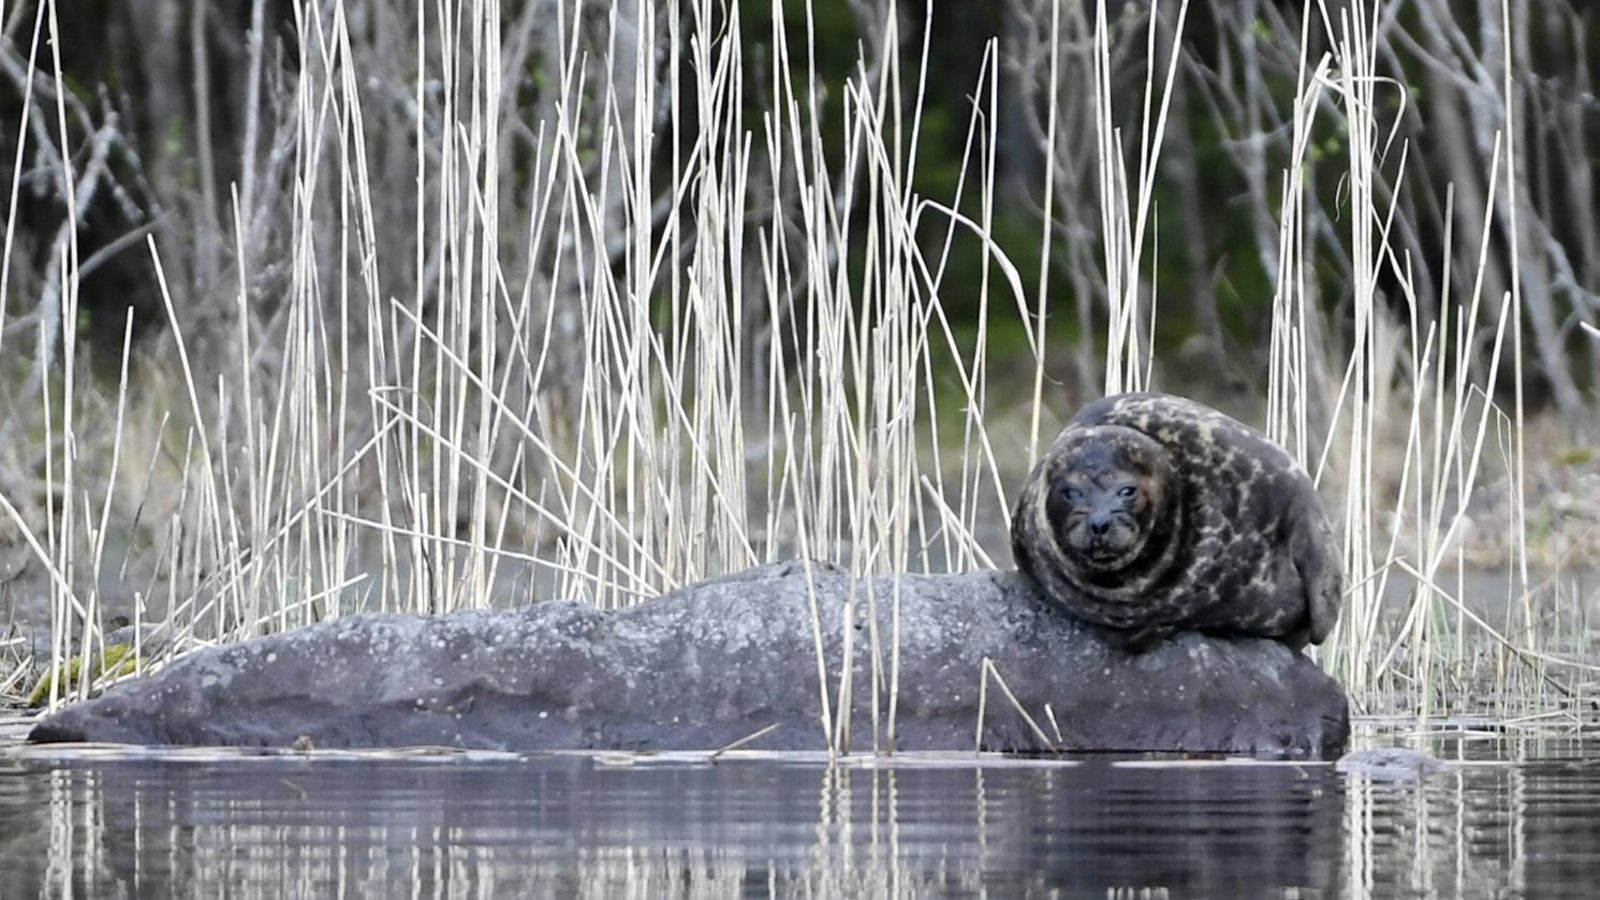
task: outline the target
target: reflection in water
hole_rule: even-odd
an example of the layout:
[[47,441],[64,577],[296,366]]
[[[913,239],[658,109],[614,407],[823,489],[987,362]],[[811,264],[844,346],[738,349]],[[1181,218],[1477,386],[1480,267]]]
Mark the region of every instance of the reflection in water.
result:
[[461,897],[579,896],[616,897],[1031,895],[1165,896],[1466,896],[1583,894],[1600,855],[1600,836],[1592,812],[1600,798],[1600,769],[1581,760],[1466,767],[1416,786],[1348,780],[1327,766],[1126,764],[1097,759],[1078,764],[906,757],[889,767],[828,766],[814,759],[581,758],[247,756],[214,754],[108,758],[31,757],[0,762],[0,896]]

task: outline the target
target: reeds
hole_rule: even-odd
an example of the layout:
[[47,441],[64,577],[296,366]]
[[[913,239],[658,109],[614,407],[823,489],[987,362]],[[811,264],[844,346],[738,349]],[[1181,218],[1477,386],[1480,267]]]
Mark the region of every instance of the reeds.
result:
[[[172,354],[139,361],[124,337],[118,389],[109,405],[75,375],[76,220],[52,258],[61,294],[62,354],[11,416],[43,431],[44,465],[37,491],[0,481],[0,506],[49,581],[53,669],[76,652],[102,653],[100,585],[109,533],[147,555],[131,618],[179,625],[168,653],[371,609],[430,613],[558,595],[618,607],[724,572],[779,558],[838,561],[857,575],[1002,565],[1008,494],[1067,405],[1047,388],[1050,252],[1032,290],[994,236],[1003,48],[986,44],[954,195],[924,198],[914,190],[925,107],[927,47],[906,24],[926,10],[861,4],[862,59],[834,96],[818,68],[812,11],[752,23],[737,2],[533,3],[520,15],[487,0],[435,0],[412,19],[369,11],[354,36],[345,0],[295,5],[299,56],[277,120],[251,118],[240,190],[232,193],[228,302],[215,304],[165,275],[171,240],[149,237]],[[1419,265],[1390,232],[1407,152],[1377,95],[1407,93],[1380,65],[1378,7],[1359,2],[1305,16],[1289,166],[1282,171],[1265,426],[1319,477],[1346,546],[1351,588],[1341,625],[1321,658],[1366,707],[1431,711],[1468,693],[1463,666],[1488,636],[1507,651],[1498,685],[1562,683],[1561,656],[1541,649],[1534,607],[1514,604],[1499,629],[1461,604],[1463,514],[1489,453],[1503,452],[1514,498],[1523,494],[1519,281],[1498,297],[1451,281],[1448,258],[1438,301],[1420,304],[1411,275]],[[1081,261],[1083,236],[1056,226],[1074,170],[1060,119],[1090,86],[1062,72],[1091,72],[1100,269],[1073,269],[1070,282],[1103,284],[1104,389],[1160,388],[1154,196],[1189,4],[1165,3],[1135,32],[1096,4],[1092,28],[1055,0],[1034,5],[1045,22],[1043,243]],[[844,629],[845,652],[872,660],[870,685],[825,669],[816,617],[824,727],[835,749],[892,748],[898,686],[897,595],[878,596],[867,579],[850,605],[872,610],[866,633]],[[1313,132],[1332,123],[1345,136],[1351,320],[1332,323],[1310,291],[1319,199],[1306,179]],[[1029,342],[1027,402],[991,377],[990,321],[1016,315]],[[1478,259],[1489,258],[1496,203],[1515,205],[1516,144],[1506,139],[1489,174]],[[1137,102],[1114,91],[1112,52],[1142,34],[1147,75]],[[976,285],[946,278],[952,245],[974,245],[987,261]],[[872,695],[873,735],[851,736],[846,711],[859,691]],[[1401,284],[1406,315],[1398,319],[1376,297],[1380,270]],[[1512,598],[1533,596],[1520,538],[1506,585]],[[976,329],[964,334],[940,299],[974,295]],[[57,142],[68,144],[59,62],[32,55],[55,80]],[[1415,585],[1398,626],[1381,603],[1394,579]],[[1517,374],[1514,409],[1490,402],[1503,366]],[[517,118],[518,94],[537,76],[541,118]],[[228,322],[192,347],[193,310]],[[249,97],[260,102],[263,54],[251,45]],[[759,34],[771,57],[753,61],[741,34]],[[1136,139],[1117,127],[1132,102],[1140,112]],[[1313,35],[1326,33],[1331,53],[1312,58]],[[1473,362],[1483,341],[1494,345],[1486,370]],[[62,184],[85,180],[62,159]]]

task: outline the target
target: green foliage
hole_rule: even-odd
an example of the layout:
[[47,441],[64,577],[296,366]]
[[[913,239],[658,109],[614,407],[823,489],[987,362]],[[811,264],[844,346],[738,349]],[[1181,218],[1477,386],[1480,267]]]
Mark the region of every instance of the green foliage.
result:
[[1559,464],[1570,467],[1581,467],[1590,465],[1600,460],[1600,452],[1591,447],[1575,446],[1565,446],[1557,451],[1556,458]]
[[62,683],[56,691],[57,696],[64,697],[74,692],[84,677],[84,671],[87,667],[87,680],[93,685],[103,681],[110,681],[138,671],[142,666],[142,660],[133,653],[133,647],[128,644],[120,644],[105,648],[104,654],[87,653],[71,659],[64,665],[41,677],[29,696],[29,707],[40,707],[48,702],[58,676]]

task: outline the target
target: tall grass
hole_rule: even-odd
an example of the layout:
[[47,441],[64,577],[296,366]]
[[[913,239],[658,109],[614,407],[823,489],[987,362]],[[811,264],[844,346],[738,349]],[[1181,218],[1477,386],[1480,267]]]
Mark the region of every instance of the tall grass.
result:
[[[169,654],[370,609],[435,612],[556,595],[616,608],[725,572],[776,559],[836,560],[857,575],[994,566],[1012,487],[1069,408],[1047,388],[1049,264],[1032,290],[996,240],[999,45],[986,46],[954,194],[927,198],[915,192],[929,59],[923,30],[900,31],[925,9],[863,6],[863,57],[838,98],[825,96],[812,14],[750,22],[738,2],[636,0],[611,6],[544,4],[553,21],[504,12],[491,0],[435,0],[412,19],[364,9],[363,39],[380,30],[406,51],[380,59],[360,51],[343,0],[297,4],[298,76],[264,162],[253,127],[231,206],[233,286],[227,339],[190,346],[183,311],[199,301],[166,277],[167,240],[148,239],[174,351],[164,361],[133,361],[125,339],[112,429],[100,431],[106,405],[75,375],[76,221],[53,257],[61,288],[62,358],[34,387],[47,460],[39,502],[0,494],[0,507],[50,580],[53,668],[78,646],[101,653],[100,577],[108,532],[150,532],[149,587],[134,594],[135,617],[179,624]],[[1392,141],[1375,96],[1398,91],[1374,51],[1378,6],[1358,2],[1307,16],[1293,121],[1294,159],[1283,173],[1265,424],[1320,480],[1344,541],[1351,588],[1342,622],[1321,659],[1366,706],[1430,710],[1492,626],[1461,606],[1461,515],[1498,433],[1521,434],[1520,300],[1446,282],[1432,319],[1412,293],[1414,259],[1396,245],[1374,175],[1404,176],[1407,147]],[[1098,3],[1091,35],[1108,391],[1159,387],[1154,189],[1188,4],[1149,18],[1138,136],[1121,131],[1131,100],[1112,91],[1111,58],[1121,28]],[[846,654],[872,661],[869,685],[825,666],[820,615],[815,632],[824,729],[835,749],[892,747],[899,681],[898,597],[863,581],[849,605],[873,611],[865,635],[843,629]],[[1341,329],[1310,296],[1307,153],[1320,116],[1345,129],[1354,319]],[[1032,396],[1019,416],[992,377],[988,322],[1014,314],[1028,335]],[[1058,148],[1057,113],[1084,84],[1064,78],[1063,4],[1048,2],[1047,150]],[[1507,621],[1493,634],[1538,681],[1564,662]],[[988,261],[975,285],[947,278],[952,246],[976,246]],[[1393,578],[1414,584],[1402,626],[1387,629],[1380,602]],[[1387,267],[1405,289],[1407,317],[1397,321],[1376,299],[1377,272]],[[536,122],[508,115],[532,71],[547,73]],[[1519,149],[1507,140],[1497,155],[1486,203],[1500,203]],[[1504,411],[1488,399],[1504,365],[1519,373],[1516,407]],[[848,711],[858,691],[871,694],[873,735],[850,735]],[[975,295],[976,332],[964,334],[942,298]],[[1054,160],[1045,169],[1044,249],[1076,239],[1050,227]],[[60,62],[32,56],[54,78],[59,142],[67,143]],[[285,275],[268,297],[254,268],[273,266],[264,246],[283,254]],[[1398,490],[1387,494],[1373,474],[1400,447]],[[1528,596],[1527,550],[1518,540],[1510,591]],[[772,59],[748,59],[745,32],[768,37]],[[1468,364],[1483,340],[1496,348],[1487,372]],[[1521,496],[1522,446],[1506,448]],[[66,185],[90,178],[61,159]],[[1320,27],[1333,52],[1309,55]],[[1479,255],[1491,254],[1488,208]],[[1164,59],[1157,27],[1172,29]]]

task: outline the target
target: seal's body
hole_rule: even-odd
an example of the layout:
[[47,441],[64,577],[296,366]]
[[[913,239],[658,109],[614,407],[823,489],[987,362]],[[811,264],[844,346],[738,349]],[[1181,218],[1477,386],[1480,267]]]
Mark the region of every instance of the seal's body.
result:
[[1017,563],[1049,599],[1073,615],[1105,627],[1112,642],[1130,649],[1146,649],[1177,629],[1275,637],[1295,647],[1322,642],[1336,622],[1343,585],[1342,567],[1330,526],[1308,474],[1283,449],[1244,424],[1194,401],[1162,394],[1142,393],[1112,396],[1086,405],[1068,424],[1036,466],[1022,489],[1012,520],[1012,544]]

